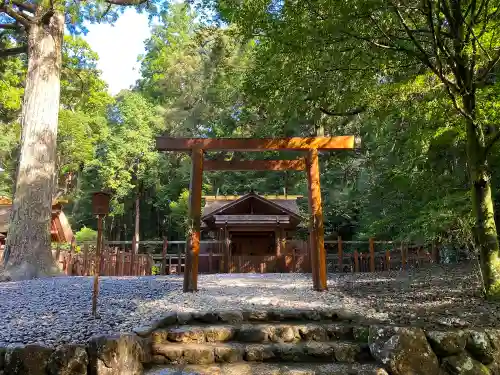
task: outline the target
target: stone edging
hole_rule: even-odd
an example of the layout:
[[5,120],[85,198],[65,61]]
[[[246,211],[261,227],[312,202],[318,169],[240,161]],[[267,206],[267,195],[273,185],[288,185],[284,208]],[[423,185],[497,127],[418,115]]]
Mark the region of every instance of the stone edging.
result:
[[500,329],[468,329],[441,331],[425,331],[420,328],[386,326],[363,320],[361,315],[342,310],[325,310],[319,311],[303,310],[240,311],[233,311],[181,313],[170,312],[147,326],[134,329],[134,333],[106,336],[95,336],[84,345],[69,344],[60,346],[54,349],[41,345],[30,345],[0,348],[0,375],[142,375],[144,364],[149,364],[151,360],[150,339],[151,333],[158,329],[189,324],[235,324],[243,322],[332,321],[369,326],[369,346],[372,356],[393,375],[421,374],[430,375],[454,374],[458,375],[481,374],[500,375]]

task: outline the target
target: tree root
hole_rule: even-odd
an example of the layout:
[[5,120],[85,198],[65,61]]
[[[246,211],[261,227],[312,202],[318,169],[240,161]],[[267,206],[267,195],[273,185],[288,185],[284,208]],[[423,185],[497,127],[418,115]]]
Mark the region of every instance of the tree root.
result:
[[0,270],[0,281],[19,281],[40,278],[63,276],[64,274],[55,265],[51,266],[47,269],[38,267],[30,263],[24,261],[18,264],[12,263]]

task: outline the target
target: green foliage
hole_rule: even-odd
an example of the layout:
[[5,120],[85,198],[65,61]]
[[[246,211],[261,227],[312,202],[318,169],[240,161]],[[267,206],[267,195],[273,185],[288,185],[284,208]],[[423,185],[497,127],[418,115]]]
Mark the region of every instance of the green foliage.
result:
[[153,265],[151,271],[151,275],[160,275],[161,271],[161,268],[159,266]]
[[[65,37],[61,107],[58,140],[59,195],[71,197],[70,215],[73,224],[84,232],[96,224],[90,206],[92,192],[105,188],[113,193],[112,211],[106,223],[107,238],[130,241],[133,232],[136,197],[140,202],[140,239],[162,238],[183,239],[189,226],[187,219],[190,157],[179,153],[160,154],[155,151],[155,137],[159,135],[209,137],[267,137],[360,134],[363,142],[362,150],[320,155],[325,231],[328,237],[389,239],[422,242],[434,240],[468,246],[472,241],[470,228],[473,224],[464,120],[439,77],[415,54],[404,52],[414,47],[405,38],[395,10],[379,2],[322,0],[313,2],[272,2],[261,0],[231,2],[206,0],[196,10],[183,4],[172,5],[168,11],[160,6],[153,11],[161,14],[160,23],[152,28],[141,63],[141,76],[134,90],[121,92],[115,99],[110,97],[96,67],[98,57],[81,38]],[[21,102],[25,61],[17,58],[0,62],[0,165],[8,171],[0,176],[0,194],[10,194],[19,132],[18,118]],[[307,183],[303,172],[212,172],[204,174],[203,192],[207,194],[282,193],[307,195]],[[500,117],[500,83],[497,69],[476,92],[476,117],[488,137],[497,131]],[[206,158],[223,160],[279,157],[277,153],[208,152]],[[95,9],[69,6],[68,17],[77,21],[79,28],[84,19],[96,20],[102,10],[99,2]],[[494,188],[500,186],[500,148],[493,144],[489,157]],[[492,52],[500,43],[491,23],[480,39]],[[428,32],[420,36],[426,53],[433,53]],[[477,66],[484,66],[487,55],[477,51]],[[295,158],[303,155],[291,152],[278,154],[280,158]],[[114,6],[106,17],[111,22],[120,10]],[[415,13],[415,22],[424,28],[425,20]],[[470,42],[464,52],[468,59],[473,52]]]
[[82,227],[79,231],[75,233],[75,237],[76,241],[80,243],[83,242],[92,242],[97,240],[97,231],[87,227]]
[[169,205],[170,211],[169,219],[170,225],[180,238],[182,238],[186,236],[189,226],[188,214],[189,200],[189,191],[186,189],[184,189],[176,201],[172,201]]

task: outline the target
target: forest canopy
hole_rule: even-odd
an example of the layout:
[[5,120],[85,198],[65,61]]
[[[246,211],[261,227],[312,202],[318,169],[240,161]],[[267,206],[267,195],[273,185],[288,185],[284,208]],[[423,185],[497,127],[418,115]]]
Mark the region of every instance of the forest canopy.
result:
[[[448,40],[426,40],[428,33],[412,33],[425,51],[416,50],[398,17],[399,12],[413,30],[419,21],[404,12],[405,2],[398,2],[398,12],[374,12],[381,2],[362,2],[348,9],[334,1],[286,3],[258,0],[237,2],[209,1],[189,5],[172,3],[151,29],[140,63],[141,77],[134,86],[112,98],[95,65],[99,57],[80,36],[64,36],[56,166],[58,183],[53,195],[70,201],[65,209],[75,230],[96,227],[90,208],[91,193],[102,188],[113,192],[112,211],[105,225],[109,239],[130,240],[133,233],[135,199],[140,198],[140,239],[185,239],[190,160],[188,155],[156,152],[154,138],[159,135],[205,137],[263,137],[359,134],[363,140],[361,150],[320,155],[321,176],[326,236],[350,239],[370,237],[426,243],[436,240],[469,247],[473,241],[474,220],[467,149],[467,131],[457,94],[442,78],[452,80],[446,67],[439,68],[439,59],[452,59]],[[0,168],[0,195],[12,196],[20,137],[20,117],[27,60],[21,55],[0,60]],[[487,63],[498,51],[500,40],[495,30],[497,16],[491,13],[483,28],[468,33],[477,51],[476,66],[489,70],[475,89],[475,116],[486,137],[496,135],[500,113],[500,88],[498,64]],[[203,194],[245,194],[252,190],[268,194],[297,194],[307,196],[307,183],[303,172],[211,172],[204,175]],[[495,205],[500,199],[499,147],[493,141],[488,149],[487,160]],[[234,153],[210,154],[210,158],[272,158],[275,154]],[[363,16],[354,29],[341,29],[344,22]],[[417,18],[430,12],[423,7]]]

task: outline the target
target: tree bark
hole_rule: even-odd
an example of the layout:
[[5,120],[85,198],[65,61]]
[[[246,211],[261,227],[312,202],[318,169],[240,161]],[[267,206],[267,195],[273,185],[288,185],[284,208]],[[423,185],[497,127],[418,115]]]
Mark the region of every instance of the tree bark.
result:
[[486,297],[490,299],[500,300],[500,268],[499,245],[495,220],[490,179],[485,151],[485,142],[482,128],[474,122],[475,102],[475,98],[473,92],[463,96],[462,100],[464,109],[470,118],[466,119],[467,125],[467,154],[472,190],[472,202],[473,214],[475,219],[474,238],[479,252],[483,281],[486,293]]
[[29,279],[59,274],[59,270],[52,256],[50,238],[50,228],[54,183],[60,90],[61,51],[64,27],[64,16],[55,11],[51,17],[42,17],[40,23],[31,25],[28,32],[28,68],[22,114],[22,131],[17,179],[7,242],[8,253],[4,260],[3,275],[13,280]]

